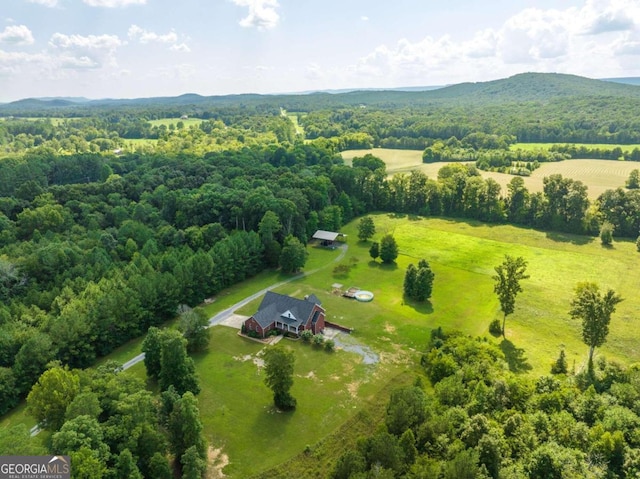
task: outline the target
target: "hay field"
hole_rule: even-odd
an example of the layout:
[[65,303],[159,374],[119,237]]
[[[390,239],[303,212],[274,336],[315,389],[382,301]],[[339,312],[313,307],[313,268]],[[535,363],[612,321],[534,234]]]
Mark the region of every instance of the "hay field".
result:
[[[606,190],[624,187],[626,180],[633,169],[640,169],[640,163],[610,160],[578,159],[552,163],[543,163],[540,168],[534,171],[530,177],[524,177],[525,186],[532,192],[543,191],[543,178],[555,174],[581,181],[587,185],[589,197],[594,200]],[[358,157],[370,153],[386,162],[389,175],[419,170],[431,178],[435,178],[439,169],[447,163],[434,163],[426,164],[422,163],[422,151],[373,148],[369,150],[352,150],[341,152],[346,164],[350,165],[354,157]],[[514,176],[501,173],[481,171],[482,176],[486,178],[490,177],[497,181],[503,188],[503,192],[506,192],[506,186]]]
[[558,142],[554,143],[516,143],[511,145],[510,149],[515,150],[519,149],[528,151],[537,150],[549,150],[554,145],[562,145],[569,144],[578,147],[595,148],[605,150],[611,150],[617,147],[621,148],[623,152],[630,152],[635,148],[640,148],[640,145],[636,144],[627,145],[617,144],[597,144],[575,143]]

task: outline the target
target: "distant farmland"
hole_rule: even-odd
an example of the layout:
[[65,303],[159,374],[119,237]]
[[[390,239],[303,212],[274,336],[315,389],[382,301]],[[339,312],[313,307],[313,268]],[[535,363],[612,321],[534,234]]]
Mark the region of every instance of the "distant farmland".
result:
[[[543,191],[543,178],[555,174],[581,181],[587,185],[589,197],[594,199],[607,190],[624,186],[631,170],[640,168],[640,162],[631,162],[608,160],[567,160],[562,162],[544,163],[528,177],[523,177],[526,187],[532,192]],[[354,150],[344,151],[342,155],[346,163],[350,165],[353,158],[370,153],[382,159],[387,165],[387,170],[390,175],[417,170],[421,171],[431,178],[435,178],[439,169],[447,163],[434,163],[426,164],[422,163],[422,151],[373,148],[369,150]],[[508,174],[480,171],[483,177],[490,177],[497,181],[503,188],[503,193],[513,176]]]

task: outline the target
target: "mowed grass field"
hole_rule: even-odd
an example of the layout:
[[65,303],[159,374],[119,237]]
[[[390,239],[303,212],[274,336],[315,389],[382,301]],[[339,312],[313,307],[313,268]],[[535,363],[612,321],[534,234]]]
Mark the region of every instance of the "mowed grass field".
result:
[[[581,181],[588,186],[589,198],[594,199],[601,195],[604,191],[624,186],[630,172],[634,169],[640,169],[640,163],[610,160],[584,160],[576,159],[559,162],[544,163],[528,177],[523,177],[526,186],[530,192],[543,191],[543,178],[555,174],[561,174],[566,177]],[[387,165],[387,172],[391,175],[398,173],[407,173],[414,170],[422,171],[431,178],[436,178],[440,168],[447,163],[422,163],[422,151],[373,148],[369,150],[352,150],[341,152],[346,164],[350,164],[354,157],[358,157],[370,153],[382,159]],[[497,181],[503,188],[503,193],[506,193],[506,187],[514,176],[502,173],[480,171],[481,175],[486,178],[490,177]]]

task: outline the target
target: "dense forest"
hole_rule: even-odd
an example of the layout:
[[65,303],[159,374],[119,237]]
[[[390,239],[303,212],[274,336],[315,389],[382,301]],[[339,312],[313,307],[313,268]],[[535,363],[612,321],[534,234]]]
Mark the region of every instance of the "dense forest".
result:
[[[88,105],[60,104],[34,111],[37,100],[1,107],[15,116],[0,121],[0,310],[0,414],[8,411],[30,394],[32,404],[53,376],[68,386],[65,406],[41,422],[52,434],[50,451],[71,451],[107,477],[168,477],[167,450],[179,459],[177,468],[198,478],[205,453],[197,418],[196,388],[163,388],[162,407],[132,378],[112,367],[81,372],[125,342],[140,336],[224,289],[267,268],[297,269],[288,256],[292,245],[305,245],[316,229],[336,230],[358,216],[375,211],[472,219],[595,236],[605,224],[618,237],[636,238],[640,231],[640,190],[618,188],[590,202],[585,184],[556,174],[545,178],[543,192],[528,192],[521,177],[515,175],[504,192],[495,180],[481,178],[478,169],[509,168],[521,162],[524,175],[542,161],[558,161],[578,155],[639,160],[640,152],[559,145],[544,153],[511,151],[522,141],[640,143],[640,125],[636,117],[640,97],[634,87],[620,85],[602,90],[600,81],[534,76],[522,76],[514,93],[497,102],[488,100],[502,89],[513,90],[514,80],[432,92],[379,92],[263,98],[256,95],[218,101],[215,107],[177,102]],[[385,431],[364,440],[337,463],[333,477],[368,477],[370,469],[394,477],[587,477],[636,477],[638,455],[636,370],[600,363],[597,381],[581,382],[580,377],[517,378],[504,368],[502,353],[485,342],[437,331],[422,361],[434,391],[427,394],[421,384],[394,393],[389,404]],[[473,160],[477,163],[445,165],[433,179],[417,171],[388,177],[383,160],[371,155],[355,158],[351,166],[345,165],[338,151],[375,146],[424,149],[424,161]],[[17,453],[28,431],[14,430],[0,438],[3,447],[17,437]],[[174,429],[188,419],[196,432],[186,443]],[[284,109],[297,112],[305,139]],[[565,467],[573,476],[538,473]],[[570,79],[581,96],[565,94]],[[183,356],[181,338],[168,338]],[[79,431],[90,439],[75,443]],[[150,122],[167,116],[176,122]],[[134,147],[126,140],[144,140]],[[136,434],[125,437],[130,425]]]

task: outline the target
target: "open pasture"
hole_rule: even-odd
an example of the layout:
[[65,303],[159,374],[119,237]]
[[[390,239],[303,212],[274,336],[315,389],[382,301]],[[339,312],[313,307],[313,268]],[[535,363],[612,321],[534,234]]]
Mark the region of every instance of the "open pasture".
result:
[[199,118],[189,118],[185,119],[175,118],[162,118],[164,119],[153,120],[149,120],[148,124],[149,122],[153,126],[159,126],[164,125],[168,127],[172,123],[176,127],[178,122],[182,122],[186,128],[192,125],[197,125],[201,124],[203,120]]
[[[499,226],[438,218],[421,218],[380,214],[373,216],[377,231],[376,240],[386,233],[394,233],[401,253],[393,266],[371,261],[368,252],[370,243],[355,242],[357,221],[341,229],[353,239],[341,264],[352,265],[348,273],[336,274],[332,265],[312,275],[279,287],[276,291],[298,297],[313,293],[321,299],[330,321],[354,328],[350,340],[376,353],[380,362],[366,367],[358,356],[339,350],[328,358],[337,360],[335,374],[344,377],[343,389],[358,382],[357,396],[368,401],[376,401],[376,392],[407,370],[417,373],[420,355],[428,342],[431,329],[440,326],[447,330],[457,329],[473,336],[484,336],[497,343],[504,352],[513,370],[525,374],[546,375],[561,349],[565,349],[570,369],[581,370],[587,357],[587,347],[582,343],[580,322],[571,319],[568,313],[574,288],[579,281],[595,281],[603,288],[612,288],[624,298],[613,318],[607,343],[596,354],[627,364],[640,361],[640,336],[636,322],[640,312],[640,299],[635,295],[640,274],[636,267],[638,255],[632,242],[616,242],[611,249],[603,248],[597,239],[580,236],[565,235],[503,225]],[[223,378],[212,362],[207,368],[198,367],[200,374],[214,378],[203,390],[218,391],[210,407],[227,408],[204,421],[214,440],[224,444],[230,458],[244,458],[244,451],[237,452],[230,421],[218,416],[237,413],[245,401],[230,392],[250,388],[251,367],[248,360],[241,365],[230,360],[229,353],[215,361],[224,361],[227,375]],[[493,290],[493,268],[503,260],[505,254],[525,257],[531,278],[522,282],[523,292],[517,297],[515,313],[507,319],[506,340],[488,335],[488,323],[502,315]],[[326,377],[334,366],[313,370],[314,361],[326,362],[327,356],[298,341],[292,345],[299,360],[294,391],[299,403],[317,398],[340,401],[329,381],[305,381],[312,369],[316,378]],[[428,259],[435,274],[433,295],[429,303],[417,304],[402,298],[402,285],[406,267],[422,258]],[[331,287],[335,283],[371,290],[376,296],[371,303],[360,303],[334,294]],[[265,406],[253,423],[261,428],[268,423],[268,393],[257,379],[252,379],[256,396]],[[288,418],[278,417],[287,421],[287,429],[280,425],[283,434],[304,434],[296,428],[312,426],[299,416],[301,409]],[[316,435],[303,436],[312,444],[332,429],[325,425],[328,416],[323,415]],[[274,451],[269,464],[283,463],[296,447]],[[261,346],[226,346],[214,339],[220,334],[215,327],[211,350],[241,347],[256,348]],[[260,297],[237,312],[250,315],[258,308]],[[334,429],[350,415],[335,414],[331,408],[328,412],[335,420]],[[249,470],[238,464],[227,469],[233,476]],[[353,378],[345,373],[344,363],[352,363]],[[310,246],[312,258],[323,250]],[[359,411],[359,401],[350,416]],[[242,418],[234,427],[244,427]],[[228,337],[230,343],[241,339]]]
[[[543,178],[555,174],[581,181],[588,186],[588,194],[591,199],[595,199],[608,189],[613,189],[624,186],[630,172],[634,169],[640,169],[640,162],[631,162],[608,160],[580,159],[549,163],[544,163],[528,177],[523,177],[526,186],[530,192],[543,191]],[[422,163],[422,152],[414,150],[400,150],[375,148],[368,150],[351,150],[341,153],[346,163],[350,165],[354,157],[363,156],[370,153],[382,159],[387,165],[387,172],[391,175],[398,173],[407,173],[414,170],[420,170],[431,178],[435,178],[439,169],[447,163]],[[486,178],[490,177],[497,181],[503,188],[503,193],[506,193],[506,187],[514,176],[503,173],[481,171],[481,175]]]

